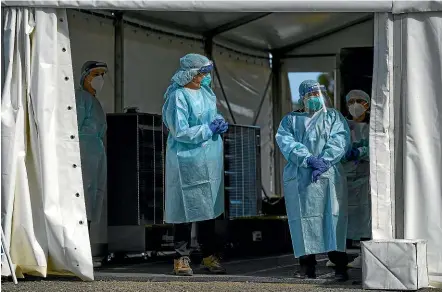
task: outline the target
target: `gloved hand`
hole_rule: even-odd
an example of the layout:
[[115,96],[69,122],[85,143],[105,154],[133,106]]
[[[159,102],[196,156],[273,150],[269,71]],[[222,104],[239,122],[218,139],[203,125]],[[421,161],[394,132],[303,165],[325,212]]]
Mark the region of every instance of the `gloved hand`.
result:
[[316,157],[312,156],[307,159],[307,164],[308,166],[313,168],[316,170],[321,170],[324,172],[328,170],[329,168],[330,167],[328,162],[322,158],[318,158]]
[[312,176],[312,182],[316,183],[319,178],[325,171],[319,170],[320,169],[315,169],[314,171],[313,169]]
[[347,152],[345,158],[348,161],[357,160],[358,156],[359,158],[360,152],[358,148],[353,148]]
[[325,160],[325,159],[312,156],[307,159],[307,162],[308,166],[314,168],[312,172],[312,182],[317,182],[317,181],[321,175],[327,171],[330,167],[330,163]]
[[227,122],[223,121],[221,123],[220,130],[222,134],[228,131],[229,124]]
[[209,126],[209,127],[213,134],[217,134],[222,133],[223,126],[225,122],[222,121],[224,120],[218,119],[217,119],[213,121],[212,122]]

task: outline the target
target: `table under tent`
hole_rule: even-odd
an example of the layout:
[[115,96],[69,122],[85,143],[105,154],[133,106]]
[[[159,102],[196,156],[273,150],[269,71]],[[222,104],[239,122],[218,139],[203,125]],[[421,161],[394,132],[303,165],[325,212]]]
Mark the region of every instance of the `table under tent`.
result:
[[[109,65],[108,79],[102,93],[103,109],[110,114],[122,113],[125,108],[137,107],[141,113],[160,114],[164,92],[181,56],[191,52],[205,54],[215,61],[216,75],[214,84],[219,109],[231,124],[260,127],[260,147],[259,196],[281,196],[283,160],[273,138],[282,116],[292,110],[292,97],[298,94],[290,91],[288,72],[332,72],[334,76],[334,106],[345,112],[342,100],[356,78],[361,81],[357,84],[371,93],[370,155],[373,239],[424,239],[428,241],[428,264],[430,279],[434,283],[442,283],[442,211],[442,187],[440,183],[442,159],[440,148],[442,103],[438,97],[442,89],[441,70],[442,3],[438,1],[271,1],[254,2],[226,1],[12,1],[2,0],[2,225],[17,274],[73,274],[84,280],[93,280],[92,253],[108,246],[108,215],[105,211],[99,224],[92,226],[91,240],[88,235],[82,185],[74,89],[77,85],[81,67],[84,61],[98,59]],[[363,69],[359,70],[356,61],[347,62],[352,74],[340,72],[345,59],[359,60]],[[364,61],[362,53],[374,59],[371,65]],[[3,269],[2,276],[9,273]]]

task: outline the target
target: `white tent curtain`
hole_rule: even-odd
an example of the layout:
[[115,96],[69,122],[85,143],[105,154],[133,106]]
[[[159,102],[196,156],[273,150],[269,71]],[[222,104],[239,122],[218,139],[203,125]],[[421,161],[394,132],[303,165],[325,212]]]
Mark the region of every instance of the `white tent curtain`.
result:
[[401,59],[398,65],[402,74],[401,91],[402,114],[401,123],[403,134],[402,143],[397,146],[402,146],[403,155],[401,158],[403,165],[402,187],[404,195],[404,238],[422,238],[428,240],[428,269],[431,280],[442,284],[442,150],[442,101],[441,97],[442,87],[442,12],[429,12],[427,13],[412,13],[406,14],[396,20],[399,24],[401,39]]
[[442,12],[428,12],[397,15],[379,14],[375,15],[375,40],[374,73],[372,98],[370,142],[373,233],[374,239],[427,239],[428,268],[431,284],[438,286],[442,285],[442,203],[442,152],[441,148],[442,132],[442,103],[440,97],[442,90]]
[[395,238],[393,227],[394,223],[393,211],[394,207],[394,184],[391,183],[392,173],[392,167],[394,164],[394,145],[393,78],[393,17],[390,13],[375,14],[374,41],[374,60],[371,113],[370,130],[370,170],[372,205],[372,218],[373,238],[378,239],[390,239]]
[[[51,9],[5,8],[5,22],[2,43],[6,77],[2,86],[2,131],[1,135],[2,151],[2,226],[5,231],[12,258],[19,276],[26,274],[45,276],[49,274],[67,274],[76,275],[84,280],[93,280],[93,272],[82,184],[72,67],[66,11]],[[7,275],[8,271],[2,271],[2,275]]]

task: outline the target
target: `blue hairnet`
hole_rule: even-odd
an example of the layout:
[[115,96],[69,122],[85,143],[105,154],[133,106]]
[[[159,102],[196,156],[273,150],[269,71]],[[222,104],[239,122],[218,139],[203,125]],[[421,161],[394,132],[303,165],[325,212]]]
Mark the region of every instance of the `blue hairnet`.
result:
[[80,82],[80,86],[83,87],[84,81],[84,80],[88,74],[89,74],[92,69],[100,68],[104,68],[107,71],[108,68],[106,63],[105,62],[95,61],[88,61],[84,63],[81,70]]
[[201,68],[207,66],[211,65],[212,63],[208,58],[202,55],[198,54],[188,54],[180,59],[180,68],[176,71],[171,80],[172,82],[176,83],[181,86],[183,86],[191,82],[194,76],[196,76]]
[[361,90],[351,90],[346,96],[346,102],[347,102],[351,99],[361,99],[365,100],[369,105],[370,103],[370,96],[365,92]]
[[299,92],[301,101],[308,92],[311,87],[316,86],[314,85],[320,86],[318,82],[314,80],[306,80],[302,82],[299,87]]

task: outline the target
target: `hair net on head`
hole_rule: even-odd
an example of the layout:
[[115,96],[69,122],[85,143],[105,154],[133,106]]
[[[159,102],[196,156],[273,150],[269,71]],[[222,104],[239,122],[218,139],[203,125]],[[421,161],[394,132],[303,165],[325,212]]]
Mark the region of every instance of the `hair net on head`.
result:
[[346,102],[348,103],[350,99],[360,99],[365,100],[369,105],[370,103],[370,96],[365,92],[361,90],[351,90],[346,96]]
[[180,59],[180,68],[176,71],[171,80],[171,81],[176,83],[181,86],[183,86],[191,82],[194,76],[198,74],[200,69],[207,66],[212,66],[212,62],[206,57],[202,55],[198,54],[188,54]]
[[299,92],[301,101],[308,92],[310,88],[316,85],[320,86],[318,82],[314,80],[306,80],[302,82],[299,87]]
[[304,80],[300,85],[298,90],[299,92],[299,105],[300,103],[303,107],[304,105],[304,99],[305,95],[309,92],[309,89],[316,85],[320,86],[318,82],[314,80]]
[[80,85],[82,88],[83,86],[84,80],[91,70],[99,68],[101,68],[105,69],[105,72],[107,72],[108,67],[106,63],[105,62],[95,61],[88,61],[84,63],[81,70]]

